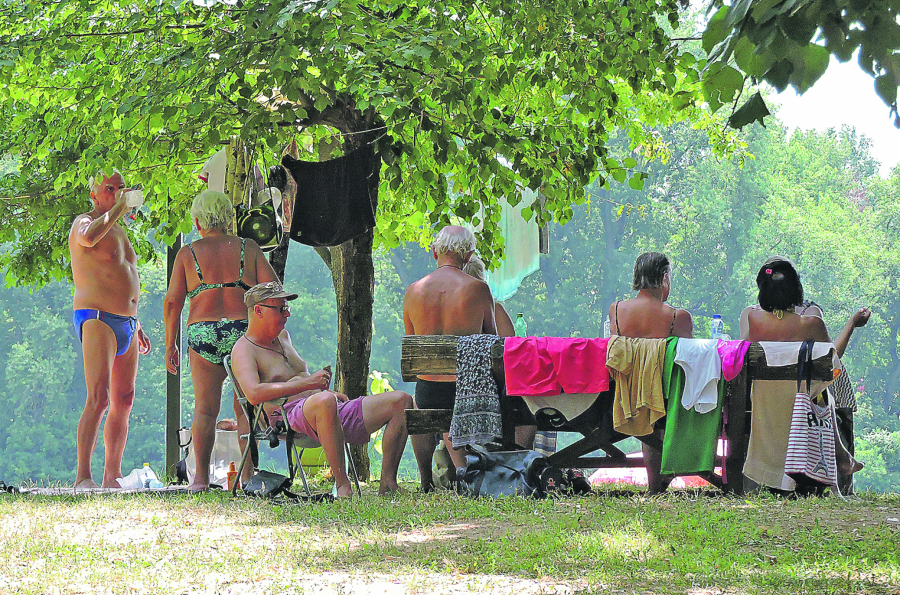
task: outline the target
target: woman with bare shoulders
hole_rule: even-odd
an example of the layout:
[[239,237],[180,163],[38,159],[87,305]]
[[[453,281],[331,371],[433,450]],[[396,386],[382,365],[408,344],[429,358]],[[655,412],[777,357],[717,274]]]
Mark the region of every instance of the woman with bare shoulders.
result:
[[[534,417],[528,410],[527,406],[522,398],[517,396],[509,396],[506,403],[511,411],[513,423],[515,427],[515,440],[517,444],[529,449],[533,448],[537,430]],[[494,310],[497,335],[501,337],[515,337],[515,330],[513,322],[505,307],[498,301],[494,299]],[[486,281],[485,274],[486,268],[482,258],[473,254],[463,268],[463,272],[481,281]]]
[[[804,308],[804,293],[799,274],[791,260],[776,255],[765,261],[757,274],[756,282],[759,289],[758,304],[744,308],[740,321],[741,339],[749,341],[794,342],[811,341],[828,343],[832,342],[819,308]],[[751,393],[754,414],[753,423],[758,426],[765,424],[764,431],[752,432],[744,474],[757,484],[778,490],[793,490],[793,482],[784,475],[783,455],[786,451],[796,386],[795,381],[754,381]],[[839,474],[850,475],[862,468],[862,464],[854,460],[836,432],[835,448]],[[839,355],[844,352],[850,333],[841,332]],[[816,388],[814,382],[810,393],[816,395],[822,392],[822,387]]]
[[756,282],[759,289],[758,305],[749,306],[743,310],[740,321],[741,339],[754,342],[765,341],[803,341],[810,340],[822,342],[831,342],[824,320],[819,316],[812,314],[798,314],[796,310],[804,304],[803,288],[800,277],[793,264],[786,258],[775,256],[765,261],[757,275]]
[[[223,359],[246,330],[248,312],[243,300],[244,292],[255,284],[279,280],[257,244],[230,234],[233,217],[232,201],[224,193],[208,190],[194,198],[190,215],[201,238],[182,248],[177,254],[164,304],[166,366],[169,373],[176,373],[181,357],[175,341],[180,314],[186,299],[190,300],[186,334],[195,398],[192,438],[196,460],[195,476],[189,490],[201,490],[209,488],[209,465],[215,438],[215,425],[220,409],[222,388],[226,376]],[[234,407],[239,426],[246,432],[249,425],[235,398]]]
[[[672,269],[668,257],[662,253],[648,252],[640,255],[635,262],[632,288],[639,293],[633,298],[616,302],[610,306],[609,311],[611,334],[630,338],[663,339],[670,337],[693,338],[693,323],[691,314],[686,310],[674,308],[666,303],[670,294]],[[669,482],[660,475],[661,452],[642,443],[643,455],[648,474],[648,487],[651,493],[663,492]],[[656,430],[655,434],[662,440],[662,430]]]
[[611,323],[611,333],[625,337],[644,338],[693,337],[693,323],[691,314],[685,310],[675,308],[665,303],[670,295],[671,283],[671,265],[667,255],[655,252],[648,252],[640,255],[636,260],[632,288],[639,293],[634,298],[615,302],[609,309],[609,316]]

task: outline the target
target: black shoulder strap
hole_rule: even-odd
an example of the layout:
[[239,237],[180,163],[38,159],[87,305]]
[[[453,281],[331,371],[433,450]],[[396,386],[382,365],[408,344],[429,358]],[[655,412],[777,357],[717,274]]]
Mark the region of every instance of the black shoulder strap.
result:
[[813,349],[814,341],[804,341],[801,345],[798,357],[797,392],[801,393],[801,384],[805,377],[807,385],[806,394],[810,394],[811,388]]

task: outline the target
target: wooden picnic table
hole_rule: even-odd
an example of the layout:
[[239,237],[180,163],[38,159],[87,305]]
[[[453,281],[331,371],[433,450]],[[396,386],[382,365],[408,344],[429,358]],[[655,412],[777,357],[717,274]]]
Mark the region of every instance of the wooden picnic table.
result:
[[[750,428],[750,385],[755,380],[795,380],[797,376],[797,365],[769,367],[766,362],[764,351],[757,342],[749,346],[740,375],[727,383],[725,395],[724,428],[727,444],[724,473],[728,482],[723,482],[722,477],[712,473],[698,474],[712,484],[728,492],[743,493],[743,467],[746,459]],[[612,434],[600,428],[584,428],[577,431],[584,437],[549,457],[550,464],[556,467],[605,468],[644,467],[643,457],[628,457],[614,443],[628,437],[616,432]],[[414,382],[419,375],[455,375],[457,336],[428,335],[414,336],[403,336],[401,348],[401,374],[404,381]],[[409,434],[423,434],[449,431],[452,410],[413,410],[406,410],[406,421]],[[831,354],[813,360],[812,374],[813,380],[830,381],[834,378]],[[499,387],[505,383],[502,342],[491,347],[492,368]],[[514,444],[514,429],[506,418],[503,424],[503,443],[508,447]],[[661,450],[663,444],[656,435],[635,437],[655,450]],[[598,450],[604,451],[605,456],[585,456]],[[501,399],[501,414],[504,408]]]

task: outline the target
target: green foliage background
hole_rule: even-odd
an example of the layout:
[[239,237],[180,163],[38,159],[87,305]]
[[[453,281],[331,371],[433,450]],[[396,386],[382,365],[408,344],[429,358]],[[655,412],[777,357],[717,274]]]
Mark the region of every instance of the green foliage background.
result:
[[[833,337],[856,307],[868,306],[875,312],[868,326],[856,331],[845,359],[858,392],[860,410],[856,416],[859,458],[868,465],[858,476],[858,487],[892,491],[900,485],[900,356],[900,297],[897,286],[900,275],[900,168],[881,178],[868,141],[851,129],[794,133],[789,139],[781,126],[747,128],[742,135],[747,148],[740,160],[717,159],[704,132],[684,124],[654,132],[668,159],[651,161],[622,136],[610,138],[610,150],[624,161],[632,158],[648,178],[642,191],[614,183],[608,191],[596,185],[588,187],[590,200],[574,207],[567,225],[552,225],[550,254],[542,257],[541,267],[505,305],[512,312],[525,312],[530,334],[597,337],[610,303],[630,295],[631,268],[638,252],[652,249],[667,252],[676,264],[671,303],[693,312],[697,337],[705,335],[712,313],[722,314],[728,331],[735,337],[740,309],[756,301],[755,274],[765,257],[778,253],[792,258],[799,265],[808,297],[821,305]],[[7,419],[0,427],[0,480],[71,481],[75,466],[74,433],[85,395],[80,349],[70,321],[71,286],[55,281],[36,291],[14,287],[0,290],[0,407]],[[162,466],[165,399],[161,307],[166,282],[162,264],[143,265],[141,319],[156,347],[142,360],[128,446],[125,455],[125,470],[146,461]],[[300,294],[287,326],[297,347],[315,369],[333,362],[336,328],[331,274],[311,248],[292,243],[286,273],[287,286]],[[395,389],[413,390],[398,379],[402,297],[405,287],[434,268],[426,249],[414,243],[375,255],[375,304],[371,368],[386,373]],[[192,398],[188,369],[184,374],[183,423],[190,425]],[[414,474],[411,449],[406,450],[402,471]],[[231,416],[230,398],[224,398],[222,418]],[[95,472],[102,466],[102,444],[95,458]]]

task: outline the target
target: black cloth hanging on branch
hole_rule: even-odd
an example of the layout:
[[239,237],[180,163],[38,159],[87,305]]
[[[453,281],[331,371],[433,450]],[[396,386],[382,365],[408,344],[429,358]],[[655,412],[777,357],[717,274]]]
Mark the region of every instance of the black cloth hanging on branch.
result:
[[378,159],[371,145],[367,145],[336,159],[323,162],[300,161],[286,154],[282,159],[282,163],[298,185],[290,233],[291,240],[315,247],[337,246],[375,227],[376,196],[370,188],[377,189],[379,178]]

